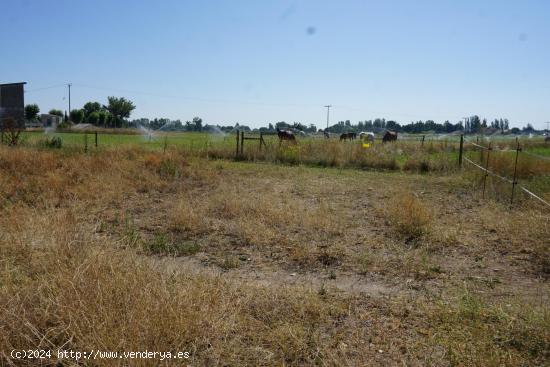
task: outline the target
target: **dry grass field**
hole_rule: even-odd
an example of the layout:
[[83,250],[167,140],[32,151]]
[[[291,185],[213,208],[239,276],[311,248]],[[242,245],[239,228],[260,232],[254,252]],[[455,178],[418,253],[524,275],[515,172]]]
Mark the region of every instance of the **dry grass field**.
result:
[[[0,148],[0,365],[36,365],[38,361],[10,359],[11,349],[133,350],[188,351],[191,357],[184,363],[194,366],[303,366],[547,366],[550,359],[550,216],[547,210],[527,202],[510,211],[506,204],[482,199],[472,187],[476,181],[454,171],[425,174],[295,166],[207,159],[170,148],[165,154],[134,147],[101,150],[87,154],[65,150],[39,150],[32,147]],[[99,359],[79,364],[99,366],[128,365],[128,361]],[[132,360],[131,365],[160,365],[174,361]],[[64,359],[62,366],[77,365],[74,360]]]

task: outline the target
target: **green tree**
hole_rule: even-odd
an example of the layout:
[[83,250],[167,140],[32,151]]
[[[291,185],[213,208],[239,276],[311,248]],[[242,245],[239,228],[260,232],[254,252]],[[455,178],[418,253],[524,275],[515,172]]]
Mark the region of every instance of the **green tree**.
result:
[[39,106],[36,104],[29,104],[25,106],[25,118],[28,120],[34,120],[37,118],[38,114],[40,111]]
[[136,108],[133,102],[122,97],[118,98],[113,96],[108,96],[108,105],[103,107],[112,115],[113,124],[117,127],[121,127],[124,119],[129,118],[132,111]]
[[202,131],[202,122],[203,122],[201,118],[199,117],[194,117],[192,121],[192,122],[194,125],[194,130],[197,131]]
[[102,108],[101,104],[98,102],[86,102],[88,103],[84,104],[83,109],[84,110],[86,119],[87,119],[90,114],[94,112],[99,112]]
[[48,113],[52,115],[63,117],[63,111],[55,109],[51,109]]
[[98,121],[97,125],[100,126],[106,127],[108,123],[110,120],[110,116],[109,112],[105,111],[99,111],[98,114]]
[[76,124],[82,123],[84,120],[85,113],[84,112],[82,109],[75,109],[71,111],[70,112],[70,120]]
[[92,111],[86,118],[86,122],[93,125],[98,125],[100,117],[99,117],[100,115],[98,111]]

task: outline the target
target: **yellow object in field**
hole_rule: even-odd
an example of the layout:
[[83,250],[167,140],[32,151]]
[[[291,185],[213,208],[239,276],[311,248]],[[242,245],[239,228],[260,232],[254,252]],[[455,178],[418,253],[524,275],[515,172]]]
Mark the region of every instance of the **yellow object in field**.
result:
[[364,143],[362,144],[363,148],[369,148],[370,146],[370,144],[368,143]]

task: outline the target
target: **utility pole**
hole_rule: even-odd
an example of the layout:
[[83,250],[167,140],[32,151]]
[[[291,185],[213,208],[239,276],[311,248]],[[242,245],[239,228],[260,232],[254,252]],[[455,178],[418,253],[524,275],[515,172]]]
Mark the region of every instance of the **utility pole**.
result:
[[548,132],[546,133],[550,132],[550,121],[545,123],[547,124],[546,132]]
[[330,108],[333,106],[331,105],[325,105],[327,106],[323,106],[327,108],[327,130],[329,127],[329,118]]
[[72,84],[70,83],[67,84],[68,88],[68,99],[69,111],[69,115],[70,117],[71,107],[71,88]]

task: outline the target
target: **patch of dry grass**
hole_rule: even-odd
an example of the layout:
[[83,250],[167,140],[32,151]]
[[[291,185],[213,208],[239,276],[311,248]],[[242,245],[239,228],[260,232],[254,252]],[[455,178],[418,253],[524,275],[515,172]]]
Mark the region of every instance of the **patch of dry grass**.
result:
[[428,232],[433,218],[433,214],[431,210],[423,204],[421,200],[409,193],[399,194],[392,199],[387,208],[387,217],[391,224],[400,234],[414,239],[420,237]]
[[[545,295],[537,304],[521,285],[540,281],[541,290],[548,289],[541,277],[547,264],[548,215],[525,207],[509,213],[500,205],[447,199],[457,188],[433,177],[232,163],[197,159],[173,150],[157,154],[137,149],[110,150],[86,155],[62,150],[0,149],[0,350],[45,347],[71,349],[190,351],[192,365],[541,365],[548,357],[548,314],[544,312]],[[491,279],[498,276],[470,264],[497,262],[498,268],[508,265],[489,288],[481,280],[477,296],[452,293],[465,277]],[[185,259],[160,258],[156,255],[206,258],[223,276],[182,266],[167,268],[156,266],[164,259],[181,265]],[[388,298],[365,294],[339,283],[345,277],[367,291],[371,279],[400,286],[388,286]],[[309,288],[297,280],[305,272],[319,281]],[[158,365],[159,360],[138,360],[136,365]],[[422,199],[406,193],[422,188]],[[502,297],[506,292],[518,293],[517,300]],[[97,360],[93,365],[112,365],[110,360]],[[256,283],[256,275],[265,275],[268,282]],[[2,354],[0,363],[9,364],[7,354]]]

